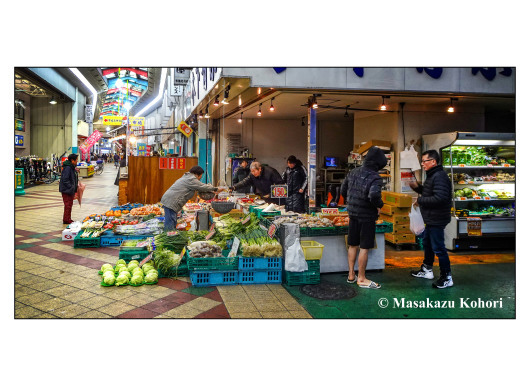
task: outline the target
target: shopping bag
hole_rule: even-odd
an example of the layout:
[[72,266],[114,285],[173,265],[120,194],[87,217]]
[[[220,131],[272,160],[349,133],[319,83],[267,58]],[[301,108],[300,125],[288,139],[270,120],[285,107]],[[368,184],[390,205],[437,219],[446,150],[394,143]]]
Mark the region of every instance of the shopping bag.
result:
[[74,195],[74,200],[78,200],[80,207],[81,205],[81,204],[83,193],[85,189],[86,185],[81,182],[79,182],[77,191]]
[[284,254],[285,254],[285,270],[291,272],[302,272],[308,270],[308,266],[302,249],[300,244],[300,240],[299,229],[296,224],[291,224],[289,223],[285,225]]
[[410,145],[410,146],[400,153],[400,168],[403,169],[410,169],[413,171],[421,169],[420,162],[419,164],[418,158],[418,154],[414,149],[412,145]]
[[417,236],[422,234],[425,228],[424,222],[419,206],[412,205],[411,208],[411,212],[409,213],[410,221],[410,230]]

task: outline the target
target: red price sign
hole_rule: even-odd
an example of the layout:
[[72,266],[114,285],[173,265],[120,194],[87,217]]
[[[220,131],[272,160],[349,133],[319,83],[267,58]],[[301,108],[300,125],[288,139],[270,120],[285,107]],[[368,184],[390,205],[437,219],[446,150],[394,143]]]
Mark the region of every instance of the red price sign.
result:
[[251,215],[249,213],[249,216],[248,214],[242,222],[243,226],[245,224],[251,219]]
[[208,234],[205,238],[205,240],[209,240],[215,233],[215,229],[211,231],[210,230],[210,234],[209,232]]
[[159,169],[168,169],[168,158],[161,158],[163,157],[159,158]]
[[140,268],[141,267],[147,262],[153,258],[153,253],[151,253],[139,263]]
[[489,196],[485,196],[484,199],[485,200],[490,200],[491,198]]
[[464,167],[467,165],[463,164],[458,164],[458,167]]
[[177,169],[184,170],[182,169],[186,169],[186,159],[184,158],[178,158],[177,161]]
[[501,166],[506,167],[511,167],[511,165],[509,164],[504,164]]
[[177,158],[171,157],[169,159],[168,157],[169,163],[168,169],[177,169]]
[[274,223],[272,224],[271,225],[268,230],[268,236],[271,238],[273,238],[277,228],[275,224]]
[[337,208],[322,208],[321,213],[324,214],[339,214],[339,209]]
[[272,185],[271,188],[271,198],[284,198],[288,197],[288,186],[286,185]]
[[184,256],[186,252],[186,247],[184,247],[181,252],[180,257],[181,260]]

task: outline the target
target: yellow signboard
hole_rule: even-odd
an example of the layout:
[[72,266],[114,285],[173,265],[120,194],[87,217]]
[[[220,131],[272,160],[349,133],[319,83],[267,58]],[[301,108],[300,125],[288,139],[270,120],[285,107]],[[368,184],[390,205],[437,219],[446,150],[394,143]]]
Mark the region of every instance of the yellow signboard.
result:
[[126,122],[127,117],[123,116],[114,116],[110,115],[112,116],[104,116],[102,117],[102,121],[104,125],[111,125],[109,126],[115,125],[120,126],[127,123]]
[[129,117],[129,125],[132,126],[145,126],[145,117]]
[[187,125],[185,121],[181,121],[179,125],[178,126],[178,130],[182,132],[186,137],[189,137],[193,132],[193,130]]

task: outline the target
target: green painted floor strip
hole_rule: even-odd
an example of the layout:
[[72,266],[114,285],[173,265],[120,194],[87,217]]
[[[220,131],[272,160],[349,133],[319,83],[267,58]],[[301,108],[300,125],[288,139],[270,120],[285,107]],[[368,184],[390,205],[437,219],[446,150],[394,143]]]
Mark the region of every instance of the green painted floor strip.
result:
[[[515,264],[509,263],[498,264],[476,264],[452,266],[454,286],[446,289],[432,289],[432,280],[421,279],[410,276],[411,269],[387,269],[381,272],[371,272],[366,276],[382,285],[381,289],[376,290],[359,288],[354,284],[358,295],[352,299],[331,301],[312,298],[302,293],[299,286],[284,286],[314,318],[352,318],[356,319],[371,318],[383,319],[387,318],[406,319],[453,318],[461,319],[468,318],[515,318]],[[321,280],[338,283],[346,283],[346,272],[337,274],[321,274]],[[435,266],[435,277],[440,273]]]
[[198,296],[202,296],[211,292],[216,288],[214,287],[189,287],[180,291],[184,292]]
[[15,245],[15,249],[23,249],[28,248],[36,246],[32,244],[21,244],[16,246]]

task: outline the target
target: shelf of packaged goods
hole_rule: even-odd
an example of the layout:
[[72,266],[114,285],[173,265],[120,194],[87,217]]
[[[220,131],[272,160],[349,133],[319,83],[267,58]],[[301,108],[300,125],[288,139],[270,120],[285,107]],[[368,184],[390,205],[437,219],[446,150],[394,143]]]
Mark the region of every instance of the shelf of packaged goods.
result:
[[[506,164],[507,165],[485,166],[457,165],[453,165],[452,168],[455,169],[515,169],[515,166],[510,165]],[[450,170],[451,166],[449,165],[444,165],[443,167]]]
[[479,182],[463,184],[454,184],[454,187],[455,189],[460,187],[473,186],[483,185],[492,184],[513,184],[516,182],[514,181],[485,181],[483,182]]
[[511,198],[499,199],[489,198],[483,199],[485,198],[480,198],[474,199],[476,198],[455,198],[455,202],[472,202],[483,201],[487,202],[492,201],[498,202],[499,201],[515,201],[515,197]]
[[498,215],[500,216],[489,214],[471,214],[468,216],[453,216],[458,220],[467,220],[468,217],[479,217],[484,220],[500,220],[511,219],[515,219],[515,216],[510,216]]

